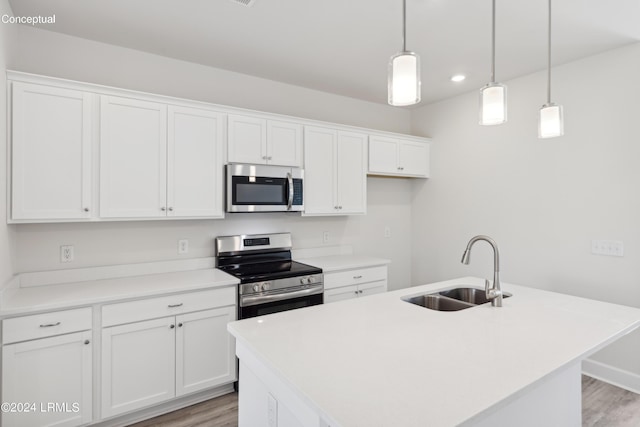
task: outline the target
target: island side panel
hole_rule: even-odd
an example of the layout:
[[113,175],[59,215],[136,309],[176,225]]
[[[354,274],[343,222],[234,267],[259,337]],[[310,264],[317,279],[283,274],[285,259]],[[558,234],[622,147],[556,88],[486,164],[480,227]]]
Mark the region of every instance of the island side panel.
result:
[[543,426],[582,427],[581,412],[581,362],[577,362],[542,379],[537,383],[529,387],[504,406],[498,405],[473,418],[461,426],[486,427],[538,427]]
[[239,369],[239,427],[313,427],[335,425],[325,422],[318,413],[302,400],[300,396],[271,370],[266,367],[248,348],[236,340],[236,354],[240,360]]

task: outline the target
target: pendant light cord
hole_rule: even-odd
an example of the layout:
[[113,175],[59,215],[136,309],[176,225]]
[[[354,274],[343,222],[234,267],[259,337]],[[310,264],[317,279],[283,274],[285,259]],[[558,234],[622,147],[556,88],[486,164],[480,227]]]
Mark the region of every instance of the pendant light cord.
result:
[[406,49],[406,0],[403,0],[403,25],[402,40],[402,44],[403,46],[402,51],[404,52],[408,51]]
[[491,72],[491,83],[495,83],[495,0],[492,0],[492,49]]
[[548,3],[548,55],[547,86],[547,104],[551,103],[551,0],[549,0]]

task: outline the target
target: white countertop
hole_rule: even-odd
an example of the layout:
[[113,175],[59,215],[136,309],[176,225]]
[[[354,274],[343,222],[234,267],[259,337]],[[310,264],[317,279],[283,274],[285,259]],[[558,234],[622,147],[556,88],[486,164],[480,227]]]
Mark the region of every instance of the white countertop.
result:
[[503,289],[513,294],[499,309],[488,304],[455,312],[434,311],[402,301],[401,297],[464,285],[482,288],[484,280],[476,278],[462,278],[357,299],[273,314],[256,319],[247,319],[229,324],[229,330],[250,352],[269,368],[315,411],[337,426],[452,426],[473,420],[476,416],[506,404],[549,374],[584,358],[640,325],[640,309],[616,305],[503,283]]
[[336,271],[377,266],[389,264],[391,261],[387,259],[358,255],[331,255],[327,256],[323,256],[310,258],[296,259],[299,262],[317,267],[322,269],[324,274],[325,273]]
[[47,310],[65,309],[79,306],[173,293],[199,290],[212,289],[218,287],[230,286],[240,283],[238,279],[215,268],[156,274],[150,274],[130,277],[95,280],[53,285],[9,288],[4,291],[0,303],[0,317],[32,313]]

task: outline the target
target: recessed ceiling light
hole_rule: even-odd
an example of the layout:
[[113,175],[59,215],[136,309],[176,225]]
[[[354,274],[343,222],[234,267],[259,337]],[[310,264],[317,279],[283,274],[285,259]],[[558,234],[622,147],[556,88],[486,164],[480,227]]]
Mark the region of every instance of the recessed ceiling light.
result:
[[452,82],[460,82],[466,79],[466,76],[461,74],[457,74],[452,76],[451,79]]

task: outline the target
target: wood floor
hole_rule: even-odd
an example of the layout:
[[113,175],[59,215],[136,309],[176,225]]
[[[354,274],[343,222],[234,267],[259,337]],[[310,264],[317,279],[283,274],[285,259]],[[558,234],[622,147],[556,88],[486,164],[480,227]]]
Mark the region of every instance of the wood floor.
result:
[[[640,395],[628,391],[583,375],[582,379],[583,427],[640,427]],[[237,393],[232,393],[133,425],[134,427],[237,427]]]

